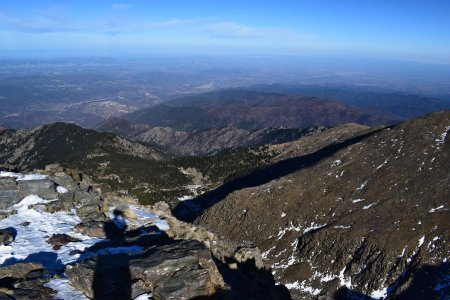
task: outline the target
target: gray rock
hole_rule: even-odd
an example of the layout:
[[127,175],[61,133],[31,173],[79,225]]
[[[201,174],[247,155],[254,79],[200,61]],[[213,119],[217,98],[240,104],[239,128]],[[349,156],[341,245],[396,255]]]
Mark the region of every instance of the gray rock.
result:
[[73,201],[69,200],[71,198],[67,199],[62,198],[64,199],[59,199],[48,203],[44,205],[42,205],[42,210],[47,211],[45,212],[53,213],[59,211],[70,211],[73,207]]
[[58,195],[55,189],[55,183],[47,178],[42,180],[31,180],[19,181],[18,183],[21,199],[29,195],[37,195],[42,198],[48,200],[57,199]]
[[29,274],[37,272],[44,274],[43,273],[45,270],[42,264],[29,262],[30,263],[18,263],[8,266],[0,267],[0,280],[2,279],[9,278],[13,279],[18,280],[26,279]]
[[101,207],[97,204],[89,204],[79,207],[77,210],[77,215],[79,216],[83,223],[93,222],[100,222],[107,221],[108,219],[107,215],[103,212]]
[[56,294],[54,290],[50,288],[43,286],[38,286],[31,289],[18,289],[14,290],[14,298],[17,300],[28,300],[32,299],[37,300],[44,300],[53,299],[53,296]]
[[5,209],[13,205],[18,203],[21,199],[19,191],[17,186],[16,179],[12,177],[1,177],[0,180],[0,209]]
[[218,271],[209,251],[200,243],[195,241],[174,241],[170,243],[151,246],[141,253],[130,255],[125,254],[103,255],[97,256],[87,261],[69,267],[65,270],[70,283],[76,288],[84,292],[87,297],[98,299],[121,299],[119,295],[130,297],[130,295],[138,295],[144,292],[153,292],[155,297],[159,299],[191,299],[197,297],[205,297],[213,295],[218,287],[224,286],[223,278]]
[[104,222],[100,222],[90,221],[91,222],[77,224],[74,229],[75,232],[83,234],[91,237],[104,238],[106,237],[104,230]]
[[53,234],[46,242],[52,245],[54,250],[58,250],[63,246],[71,242],[77,242],[81,241],[80,239],[72,237],[66,234]]
[[68,189],[70,190],[74,190],[78,187],[77,182],[74,181],[71,176],[68,175],[64,173],[56,173],[55,175],[51,176],[49,176],[49,179],[53,181],[58,185]]
[[0,229],[0,245],[8,245],[12,243],[14,241],[16,232],[13,228],[8,228],[4,229]]

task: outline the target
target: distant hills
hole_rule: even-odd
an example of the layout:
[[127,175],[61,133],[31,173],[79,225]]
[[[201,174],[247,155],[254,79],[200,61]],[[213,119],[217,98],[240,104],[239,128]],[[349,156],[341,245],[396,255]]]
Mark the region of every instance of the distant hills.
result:
[[347,123],[357,123],[371,126],[383,124],[391,124],[397,121],[394,117],[381,113],[369,113],[361,109],[331,100],[303,96],[261,92],[237,89],[233,90],[224,90],[179,98],[163,104],[139,110],[124,116],[128,120],[153,126],[164,127],[187,131],[221,127],[233,127],[252,130],[270,127],[295,128],[304,128],[314,126],[325,126],[330,127]]
[[156,145],[175,155],[204,155],[218,153],[234,148],[268,144],[276,144],[291,141],[326,130],[326,127],[311,127],[303,129],[264,128],[262,129],[249,130],[232,127],[213,128],[190,131],[181,131],[173,129],[169,127],[151,127],[150,125],[134,123],[124,118],[117,117],[106,120],[93,128],[96,130],[113,133],[128,139],[143,143]]
[[344,87],[334,86],[309,86],[291,85],[275,84],[273,85],[260,85],[251,87],[252,89],[267,92],[274,92],[292,94],[299,94],[311,97],[315,97],[332,99],[348,105],[354,106],[370,112],[386,113],[392,118],[402,120],[408,119],[434,112],[446,110],[450,109],[450,99],[448,95],[442,95],[434,97],[410,94],[389,92],[375,88],[365,87],[352,87],[348,86]]

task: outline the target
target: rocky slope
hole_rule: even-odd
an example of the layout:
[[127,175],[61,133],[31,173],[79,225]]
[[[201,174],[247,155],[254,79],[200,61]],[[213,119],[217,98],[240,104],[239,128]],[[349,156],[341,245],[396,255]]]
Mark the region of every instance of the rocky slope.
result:
[[168,127],[152,127],[148,125],[134,123],[123,118],[111,118],[94,127],[96,130],[110,132],[131,140],[151,144],[155,144],[166,149],[171,153],[178,155],[191,155],[196,156],[216,153],[222,151],[238,147],[246,147],[258,145],[282,143],[298,139],[302,137],[320,132],[326,129],[325,127],[312,127],[304,129],[295,129],[267,128],[255,130],[248,130],[230,127],[196,130],[191,132],[187,131],[178,131]]
[[383,114],[371,114],[365,112],[361,109],[330,100],[294,95],[289,95],[241,90],[225,90],[181,98],[165,104],[139,110],[123,117],[135,122],[144,123],[152,126],[168,127],[178,130],[190,130],[205,129],[215,127],[233,127],[247,129],[257,129],[271,127],[277,128],[281,127],[288,128],[305,128],[313,126],[325,126],[330,127],[347,123],[355,123],[369,125],[392,124],[395,120]]
[[1,213],[0,228],[0,298],[5,299],[63,299],[67,300],[84,299],[192,299],[204,298],[219,299],[291,299],[286,287],[275,284],[273,277],[264,264],[258,249],[250,244],[238,244],[219,237],[199,227],[193,227],[172,217],[168,205],[163,202],[154,207],[140,207],[133,198],[121,197],[116,194],[102,194],[90,177],[75,170],[65,170],[55,164],[33,174],[21,174],[1,171],[0,178]]
[[[59,163],[68,168],[78,168],[92,175],[96,181],[103,183],[104,189],[115,190],[121,190],[126,194],[132,194],[146,199],[150,197],[146,191],[162,191],[167,195],[182,194],[187,190],[183,187],[192,181],[176,166],[166,160],[166,155],[156,147],[130,141],[110,133],[99,132],[82,128],[72,124],[62,123],[55,123],[31,129],[16,130],[8,129],[0,129],[0,163],[10,165],[21,171],[30,171],[36,168],[43,168],[46,164]],[[158,194],[162,199],[163,195]]]
[[102,151],[106,149],[111,152],[144,158],[160,159],[164,156],[156,150],[142,145],[138,143],[134,143],[114,135],[107,133],[102,133],[92,130],[87,130],[72,124],[64,123],[55,123],[30,129],[15,130],[11,129],[0,128],[0,160],[5,163],[13,165],[19,168],[42,168],[47,164],[52,163],[57,159],[64,157],[68,160]]
[[[448,136],[450,129],[450,111],[433,114],[390,127],[363,131],[362,135],[326,146],[315,136],[307,138],[316,139],[315,146],[310,147],[300,141],[293,145],[273,146],[273,151],[279,162],[231,182],[225,187],[184,203],[183,207],[198,208],[196,223],[239,242],[250,241],[262,249],[265,262],[272,265],[275,278],[289,288],[293,297],[299,299],[325,297],[345,298],[369,296],[376,298],[384,297],[404,299],[445,299],[450,292],[448,281],[449,263],[449,232],[448,228],[450,189],[450,144]],[[181,213],[175,210],[179,217],[187,219],[193,215]]]

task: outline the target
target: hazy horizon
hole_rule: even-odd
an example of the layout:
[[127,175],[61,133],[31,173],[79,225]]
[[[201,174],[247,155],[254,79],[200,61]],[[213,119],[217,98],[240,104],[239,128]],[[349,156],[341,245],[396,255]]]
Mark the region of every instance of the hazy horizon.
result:
[[161,1],[97,1],[93,2],[79,1],[31,1],[21,2],[8,0],[0,2],[0,58],[11,57],[44,57],[99,56],[121,57],[157,55],[220,55],[315,56],[357,57],[365,59],[383,59],[421,62],[450,65],[450,22],[447,17],[450,5],[447,1],[436,1],[431,5],[423,1],[379,1],[372,3],[357,1],[319,1],[315,2],[303,1],[217,1],[211,2],[196,0],[187,2],[179,0]]

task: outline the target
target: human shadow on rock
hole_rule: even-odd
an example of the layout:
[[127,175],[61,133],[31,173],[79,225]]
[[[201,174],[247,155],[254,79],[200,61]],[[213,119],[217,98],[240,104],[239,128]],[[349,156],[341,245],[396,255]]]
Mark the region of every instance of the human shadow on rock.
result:
[[[129,268],[129,261],[127,253],[123,254],[118,254],[114,256],[116,260],[112,263],[109,255],[98,255],[92,286],[94,295],[94,299],[110,299],[111,291],[112,287],[114,290],[114,294],[117,300],[126,300],[131,299],[131,278]],[[114,218],[104,223],[104,229],[105,235],[108,240],[116,242],[119,245],[123,244],[125,235],[126,227],[127,227],[123,217],[123,213],[118,210],[114,210]]]
[[173,215],[180,220],[187,222],[192,222],[207,209],[225,198],[234,191],[265,184],[271,181],[293,173],[300,169],[309,167],[331,156],[337,152],[349,146],[358,143],[383,129],[377,129],[365,134],[363,134],[340,143],[330,145],[310,154],[296,157],[277,162],[264,168],[256,170],[245,176],[238,178],[226,183],[214,190],[201,195],[193,199],[180,202],[172,211]]

